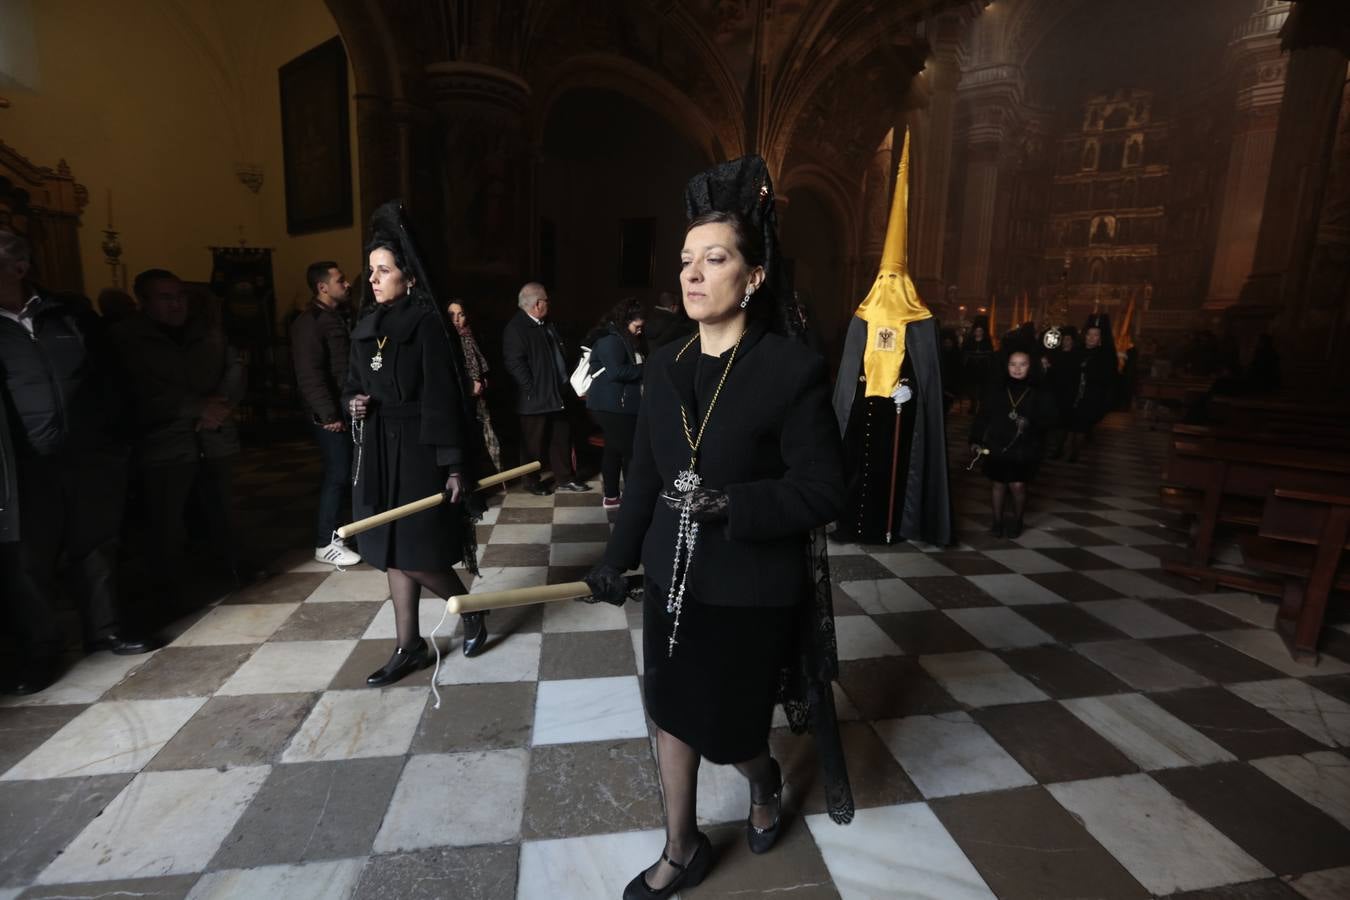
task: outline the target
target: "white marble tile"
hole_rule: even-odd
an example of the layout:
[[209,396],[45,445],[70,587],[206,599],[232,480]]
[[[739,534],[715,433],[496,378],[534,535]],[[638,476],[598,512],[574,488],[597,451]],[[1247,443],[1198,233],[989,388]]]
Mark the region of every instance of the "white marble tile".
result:
[[1072,714],[1114,745],[1135,764],[1146,770],[1199,765],[1234,760],[1233,755],[1141,694],[1119,694],[1109,696],[1082,698],[1060,701]]
[[481,655],[470,659],[457,651],[443,655],[437,680],[440,685],[534,681],[538,679],[542,642],[540,633],[515,633],[499,641],[491,638],[487,647]]
[[1103,545],[1082,548],[1091,553],[1127,569],[1157,569],[1160,564],[1158,557],[1133,547],[1121,545]]
[[1194,629],[1170,617],[1135,599],[1124,598],[1083,602],[1077,604],[1079,608],[1133,638],[1140,639],[1150,639],[1196,633]]
[[211,609],[206,615],[174,641],[173,645],[178,647],[238,644],[258,644],[267,640],[298,607],[298,603],[279,604],[256,604],[222,605]]
[[644,671],[644,630],[640,628],[630,630],[630,635],[634,650],[636,665],[636,672],[641,673]]
[[848,543],[838,542],[831,540],[828,546],[828,553],[831,558],[848,556],[867,555],[867,550],[863,546],[855,543]]
[[502,506],[500,504],[489,506],[481,515],[477,524],[488,525],[494,525],[499,519]]
[[323,761],[401,755],[407,752],[430,693],[424,687],[327,691],[322,695],[283,753],[282,761],[287,763]]
[[1131,640],[1082,643],[1075,645],[1075,650],[1137,690],[1161,691],[1210,685],[1209,679],[1170,659],[1149,645]]
[[1023,575],[1014,573],[968,576],[969,581],[1007,606],[1037,605],[1067,602],[1064,598]]
[[479,575],[470,587],[470,593],[477,594],[523,587],[543,586],[547,580],[548,570],[547,566],[506,566],[504,567],[481,567]]
[[1295,728],[1328,746],[1350,746],[1350,705],[1315,688],[1305,682],[1294,679],[1278,679],[1268,681],[1239,683],[1224,686],[1229,690],[1251,703],[1258,706]]
[[232,695],[321,691],[326,689],[356,645],[356,640],[336,640],[332,641],[299,641],[268,643],[258,648],[254,653],[216,692],[220,695]]
[[1335,819],[1350,830],[1350,759],[1340,753],[1328,751],[1255,760],[1251,764],[1290,791]]
[[88,707],[5,773],[0,780],[30,780],[140,771],[207,700],[203,697],[104,702]]
[[1048,785],[1047,789],[1150,893],[1162,895],[1189,890],[1198,890],[1268,877],[1272,874],[1206,821],[1147,775],[1139,774]]
[[842,827],[823,814],[806,816],[806,822],[842,900],[880,900],[884,898],[928,898],[946,900],[992,900],[994,896],[964,853],[925,803],[913,803],[897,806],[859,809],[852,824]]
[[873,558],[899,577],[925,577],[954,575],[954,572],[926,553],[872,553]]
[[946,614],[987,647],[994,649],[1031,646],[1056,643],[1053,637],[1011,609],[1003,607],[983,607],[945,610]]
[[27,889],[23,887],[15,888],[0,888],[0,900],[15,900]]
[[[1094,527],[1087,529],[1094,533],[1114,543],[1128,546],[1137,545],[1156,545],[1159,541],[1158,536],[1126,526],[1119,525],[1115,526]],[[1149,520],[1148,524],[1158,524]]]
[[[832,683],[836,716],[837,721],[856,721],[861,720],[863,716],[843,689],[838,683]],[[776,704],[771,722],[771,728],[789,728],[789,721],[781,705]]]
[[238,898],[284,898],[288,900],[345,900],[354,892],[366,862],[364,858],[305,863],[300,865],[274,865],[245,870],[224,870],[206,874],[196,883],[186,900],[234,900]]
[[609,518],[607,511],[598,505],[593,507],[556,507],[553,514],[553,524],[608,524]]
[[665,842],[664,830],[651,830],[539,841],[526,841],[521,846],[516,900],[592,900],[621,896],[627,883],[638,869],[659,857]]
[[901,655],[901,649],[869,616],[863,615],[837,616],[835,624],[839,660],[850,660]]
[[539,745],[644,737],[648,734],[637,677],[632,675],[601,678],[542,681],[538,685],[532,743]]
[[935,607],[901,579],[883,579],[841,582],[840,588],[863,609],[869,614],[876,615],[930,610]]
[[1061,572],[1068,571],[1067,567],[1033,549],[1023,548],[1019,549],[985,550],[982,554],[1019,574],[1031,574]]
[[1069,548],[1074,546],[1072,543],[1040,527],[1026,529],[1018,538],[1012,540],[1023,548],[1034,549]]
[[1164,598],[1185,596],[1182,592],[1136,572],[1122,569],[1110,569],[1106,570],[1090,570],[1083,573],[1090,578],[1103,584],[1125,597],[1140,598]]
[[498,524],[493,526],[491,540],[492,544],[551,544],[551,538],[552,526],[543,524]]
[[733,765],[716,765],[704,760],[700,765],[697,777],[697,817],[700,826],[708,826],[731,822],[743,822],[749,808],[749,787],[745,778]]
[[1301,895],[1312,900],[1343,900],[1350,895],[1350,866],[1297,875],[1286,882]]
[[387,599],[390,595],[386,573],[371,569],[360,569],[332,572],[305,600],[310,603],[327,602],[382,601]]
[[575,632],[625,629],[629,626],[627,616],[623,608],[607,603],[584,603],[568,601],[545,604],[544,609],[543,632],[548,633]]
[[509,491],[503,498],[501,504],[503,508],[509,507],[514,508],[541,508],[552,507],[555,499],[552,495],[541,496],[530,493],[522,488]]
[[82,658],[53,685],[38,693],[25,696],[0,697],[0,706],[45,706],[93,703],[108,690],[123,680],[127,673],[150,660],[150,655],[118,656],[106,651],[102,651]]
[[1273,629],[1278,605],[1253,594],[1226,591],[1216,593],[1195,595],[1191,598],[1262,628]]
[[267,777],[270,766],[233,768],[222,771],[212,769],[141,773],[92,821],[39,876],[38,883],[51,884],[154,877],[203,871]]
[[599,562],[603,556],[607,545],[602,542],[562,542],[552,544],[550,548],[550,565],[565,566],[590,566]]
[[[453,632],[459,617],[454,614],[447,615],[446,601],[433,595],[427,595],[424,591],[424,596],[420,599],[418,608],[419,634],[429,636],[439,623],[441,627],[437,637],[447,636]],[[396,617],[392,600],[386,600],[362,635],[362,639],[397,639]],[[442,625],[442,616],[446,619]]]
[[873,722],[875,730],[917,787],[929,798],[996,790],[1034,784],[1035,780],[976,723],[963,711],[931,716],[918,716]]
[[[412,756],[404,768],[373,847],[376,852],[406,851],[435,846],[466,846],[519,840],[530,751],[517,749]],[[480,802],[454,803],[446,792],[471,791]]]
[[994,654],[983,651],[929,655],[919,657],[920,665],[932,676],[957,700],[967,705],[978,707],[1039,701],[1048,699],[1047,695],[1027,680],[1016,673]]
[[1337,675],[1350,673],[1350,665],[1323,653],[1316,666],[1294,660],[1279,633],[1273,630],[1247,629],[1213,632],[1212,637],[1250,656],[1287,675],[1298,677],[1317,675]]

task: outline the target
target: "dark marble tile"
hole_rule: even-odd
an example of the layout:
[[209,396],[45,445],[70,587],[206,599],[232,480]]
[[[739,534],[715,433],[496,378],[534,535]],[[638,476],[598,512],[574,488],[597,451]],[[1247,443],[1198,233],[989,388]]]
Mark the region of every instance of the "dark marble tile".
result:
[[360,857],[369,854],[404,765],[403,757],[372,758],[275,766],[208,866],[210,870],[245,868],[276,864],[295,864],[312,860]]
[[1314,752],[1328,748],[1262,709],[1219,687],[1209,687],[1156,693],[1149,695],[1154,702],[1241,759],[1254,759],[1263,757]]
[[[1184,594],[1191,595],[1206,593],[1205,589],[1196,580],[1178,575],[1160,568],[1136,569],[1138,574],[1160,583]],[[1253,627],[1247,622],[1240,620],[1242,627]]]
[[[1321,676],[1303,679],[1316,688],[1333,696],[1345,702],[1350,704],[1350,674],[1333,676]],[[0,734],[4,733],[0,729]]]
[[[1054,547],[1036,548],[1036,551],[1075,572],[1082,571],[1120,568],[1120,566],[1104,557],[1076,546],[1067,548]],[[1104,540],[1099,544],[1088,545],[1093,547],[1111,543]],[[1059,530],[1052,533],[1057,537],[1063,536]]]
[[480,547],[485,546],[490,542],[494,525],[480,523],[475,525],[475,538],[477,543]]
[[285,641],[347,640],[360,638],[364,634],[384,602],[364,601],[351,602],[306,603],[297,608],[294,612],[268,640],[272,642]]
[[[1071,602],[1082,602],[1105,599],[1114,599],[1122,596],[1115,590],[1077,571],[1066,572],[1028,574],[1028,578]],[[1071,551],[1046,548],[1036,551],[1047,555],[1053,552],[1065,553]]]
[[[1183,635],[1174,637],[1149,640],[1145,643],[1172,659],[1216,682],[1227,683],[1284,678],[1283,674],[1248,655],[1219,642],[1206,635]],[[1170,614],[1170,609],[1163,607],[1158,607],[1162,612]]]
[[[1105,670],[1068,648],[1056,646],[1041,646],[996,651],[999,656],[1017,673],[1030,681],[1051,697],[1057,699],[1091,696],[1099,696],[1130,691],[1130,687]],[[1030,607],[1020,607],[1018,611],[1024,614]]]
[[957,574],[962,576],[993,574],[1002,574],[1010,572],[1009,568],[978,552],[949,551],[932,554],[932,558],[939,562]]
[[531,751],[521,835],[526,839],[568,837],[661,827],[663,819],[659,781],[650,743],[647,739],[537,746]]
[[532,606],[517,607],[495,610],[488,616],[487,622],[491,639],[495,641],[499,638],[504,640],[513,634],[538,633],[542,631],[545,605],[537,604]]
[[1093,513],[1084,511],[1061,511],[1054,514],[1058,518],[1065,520],[1083,528],[1104,527],[1110,527],[1117,524],[1113,521]]
[[997,606],[1002,606],[997,599],[981,589],[964,577],[959,576],[948,576],[911,577],[903,579],[929,602],[940,609],[950,609]]
[[1151,773],[1153,778],[1276,875],[1290,875],[1350,865],[1350,830],[1245,763],[1222,763],[1208,766],[1183,768]]
[[552,542],[557,543],[580,542],[608,542],[611,531],[609,524],[594,523],[592,524],[554,524],[552,531]]
[[864,717],[872,721],[923,714],[932,714],[961,710],[961,705],[910,656],[841,661],[839,684]]
[[88,706],[80,705],[65,705],[21,707],[0,707],[0,774],[2,774],[42,744]]
[[311,573],[307,571],[271,575],[230,594],[223,602],[229,604],[292,603],[304,601],[331,573],[325,572]]
[[1279,879],[1272,878],[1263,880],[1233,884],[1199,890],[1176,893],[1168,895],[1168,900],[1303,900],[1304,896]]
[[[1082,527],[1074,528],[1057,528],[1050,530],[1053,535],[1072,544],[1077,548],[1112,545],[1113,541]],[[1107,525],[1115,524],[1108,521]]]
[[872,618],[901,649],[905,655],[927,655],[983,649],[983,645],[941,610],[927,610],[915,612],[877,615]]
[[[393,639],[359,640],[329,685],[328,690],[347,689],[367,689],[366,678],[385,664],[394,652],[397,642]],[[397,683],[397,687],[430,687],[434,669],[433,665],[410,674]],[[460,652],[460,640],[447,638],[443,633],[436,639],[442,654]]]
[[[896,577],[893,572],[868,554],[830,557],[830,579],[836,583],[851,581],[892,579]],[[893,552],[893,548],[886,548],[886,552]]]
[[543,635],[539,675],[539,680],[556,680],[603,677],[633,674],[636,666],[632,638],[627,629],[589,632],[548,633]]
[[973,709],[971,715],[1039,782],[1044,784],[1126,774],[1138,771],[1138,767],[1109,742],[1055,701]]
[[1147,898],[1150,894],[1089,833],[1040,786],[931,800],[930,807],[996,895],[1009,900],[1048,900],[1052,898]]
[[788,897],[799,900],[836,900],[839,894],[809,829],[800,819],[790,818],[784,822],[784,830],[772,853],[754,855],[748,849],[743,824],[727,824],[704,829],[713,844],[715,863],[707,878],[697,887],[681,890],[679,896],[688,900],[740,900],[747,897]]
[[1017,606],[1017,612],[1062,643],[1084,643],[1093,641],[1125,639],[1127,635],[1071,603],[1048,603],[1044,604]]
[[555,508],[570,507],[587,507],[594,506],[598,508],[601,504],[602,496],[598,484],[593,484],[590,491],[577,493],[557,491],[553,496]]
[[1251,629],[1256,627],[1249,622],[1230,615],[1209,605],[1187,597],[1181,598],[1152,598],[1141,601],[1197,630],[1207,632],[1246,629]]
[[532,682],[441,685],[441,709],[427,703],[413,740],[410,752],[416,754],[487,750],[528,746],[532,732],[537,684]]
[[221,645],[194,647],[167,647],[155,653],[103,696],[102,700],[139,700],[212,695],[257,649],[255,645]]
[[0,886],[26,884],[36,878],[92,820],[96,818],[133,778],[131,773],[75,778],[0,782]]
[[548,566],[551,547],[547,544],[488,544],[480,553],[479,565],[486,567],[509,566]]
[[371,857],[363,871],[352,900],[499,900],[515,900],[520,845],[456,848],[447,847]]
[[1350,662],[1350,634],[1337,629],[1323,628],[1318,648],[1321,653],[1344,662]]
[[513,506],[501,508],[495,524],[553,524],[553,507],[520,507]]
[[545,584],[561,584],[582,581],[587,573],[591,570],[592,566],[586,565],[577,566],[567,565],[550,565],[548,571]]
[[260,765],[275,762],[318,698],[316,694],[285,693],[213,697],[178,731],[145,768],[150,771]]
[[[857,808],[888,806],[922,800],[921,794],[871,727],[864,722],[840,722],[839,729],[849,773],[850,785]],[[786,729],[775,729],[770,736],[771,751],[780,764],[788,786],[786,794],[789,811],[805,815],[825,813],[827,808],[816,745],[812,735],[797,735]]]
[[139,900],[185,900],[200,877],[199,873],[155,878],[133,879],[58,885],[47,885],[31,887],[20,896],[22,900],[123,900],[130,897]]

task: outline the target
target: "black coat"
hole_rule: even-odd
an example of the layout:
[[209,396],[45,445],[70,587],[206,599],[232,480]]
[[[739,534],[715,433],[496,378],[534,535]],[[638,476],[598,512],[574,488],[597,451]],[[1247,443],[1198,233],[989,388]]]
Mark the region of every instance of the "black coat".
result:
[[[436,310],[403,299],[363,316],[352,331],[351,356],[343,397],[344,407],[357,393],[370,395],[353,498],[353,515],[359,519],[443,491],[452,469],[472,479],[464,465],[477,458],[472,443],[477,429],[464,401],[468,393],[457,341],[451,342]],[[444,571],[463,560],[469,543],[462,507],[447,503],[364,533],[357,538],[363,560],[380,570],[391,568]],[[381,360],[378,370],[371,367],[378,351]]]
[[350,350],[349,327],[343,313],[337,309],[330,309],[315,301],[295,319],[290,328],[293,364],[298,389],[310,418],[317,424],[328,424],[342,420],[344,411],[339,406],[340,395],[346,381]]
[[1077,364],[1079,375],[1076,397],[1072,413],[1072,426],[1080,431],[1088,430],[1102,419],[1113,405],[1115,384],[1117,376],[1117,358],[1108,348],[1099,346],[1093,349],[1085,349],[1078,355]]
[[667,344],[676,342],[685,343],[697,330],[697,324],[679,311],[672,311],[659,307],[653,307],[645,318],[644,335],[648,345],[652,352]]
[[517,387],[517,413],[523,415],[544,414],[563,410],[567,377],[564,345],[554,325],[548,321],[538,323],[522,309],[518,309],[504,330],[502,352],[504,365]]
[[[703,439],[698,469],[704,487],[722,490],[729,496],[726,523],[702,527],[686,592],[696,602],[715,606],[784,607],[804,601],[811,591],[807,549],[808,532],[833,520],[841,510],[844,491],[840,442],[829,404],[829,389],[824,359],[804,346],[753,324],[742,342]],[[695,416],[694,385],[699,349],[695,344],[677,361],[678,346],[670,344],[655,353],[649,362],[623,504],[605,556],[606,562],[626,571],[641,562],[647,577],[666,590],[670,585],[678,516],[658,497],[688,465],[690,454],[681,423],[681,403]],[[707,359],[720,372],[724,363]]]
[[637,416],[641,402],[643,365],[637,362],[635,350],[631,342],[611,326],[610,330],[596,340],[591,351],[591,371],[597,372],[586,395],[586,407],[592,410]]
[[[970,430],[970,443],[989,448],[992,456],[1020,463],[1038,462],[1043,455],[1045,434],[1059,419],[1052,393],[1046,387],[1033,385],[1026,381],[1019,383],[1005,378],[988,388],[979,411],[973,419]],[[1016,400],[1016,414],[1027,421],[1019,434],[1017,423],[1010,416],[1012,412]]]
[[18,488],[17,462],[9,429],[7,408],[5,403],[0,402],[0,543],[16,542],[20,539],[19,501]]

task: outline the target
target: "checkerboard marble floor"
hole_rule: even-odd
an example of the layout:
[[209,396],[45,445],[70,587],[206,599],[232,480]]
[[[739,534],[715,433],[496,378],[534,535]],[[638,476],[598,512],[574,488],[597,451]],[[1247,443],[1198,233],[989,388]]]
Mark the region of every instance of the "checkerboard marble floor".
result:
[[[788,779],[788,831],[773,854],[751,857],[741,832],[749,794],[734,770],[704,764],[699,811],[719,853],[713,874],[685,897],[1118,897],[1347,898],[1350,888],[1350,632],[1334,627],[1317,669],[1292,663],[1272,629],[1273,606],[1237,593],[1205,595],[1159,568],[1183,537],[1155,500],[1165,437],[1113,417],[1081,464],[1049,463],[1035,487],[1025,533],[1013,542],[984,534],[987,482],[963,469],[965,420],[952,421],[953,485],[965,542],[955,548],[832,546],[842,675],[836,690],[859,814],[846,828],[825,817],[809,739],[778,728],[771,739]],[[456,629],[440,677],[443,704],[432,708],[429,670],[386,690],[365,689],[362,679],[389,655],[395,632],[382,575],[360,568],[339,573],[308,560],[307,540],[316,469],[305,443],[246,455],[240,473],[240,515],[257,546],[288,549],[268,577],[177,626],[172,644],[148,657],[88,656],[49,691],[0,706],[0,899],[129,896],[164,898],[610,898],[661,849],[658,779],[639,689],[641,624],[637,609],[565,604],[493,614],[490,649],[474,661],[460,656]],[[474,590],[573,580],[599,555],[610,526],[598,493],[544,498],[509,492],[481,524],[482,574]],[[444,606],[427,599],[422,618],[429,632]]]

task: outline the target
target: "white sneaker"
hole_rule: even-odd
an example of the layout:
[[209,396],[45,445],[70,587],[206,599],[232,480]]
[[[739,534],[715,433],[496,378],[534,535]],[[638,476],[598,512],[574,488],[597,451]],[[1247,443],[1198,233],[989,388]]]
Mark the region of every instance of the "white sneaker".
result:
[[314,555],[316,561],[330,564],[340,567],[354,566],[362,561],[359,554],[349,548],[340,540],[335,540],[326,546],[317,548]]

